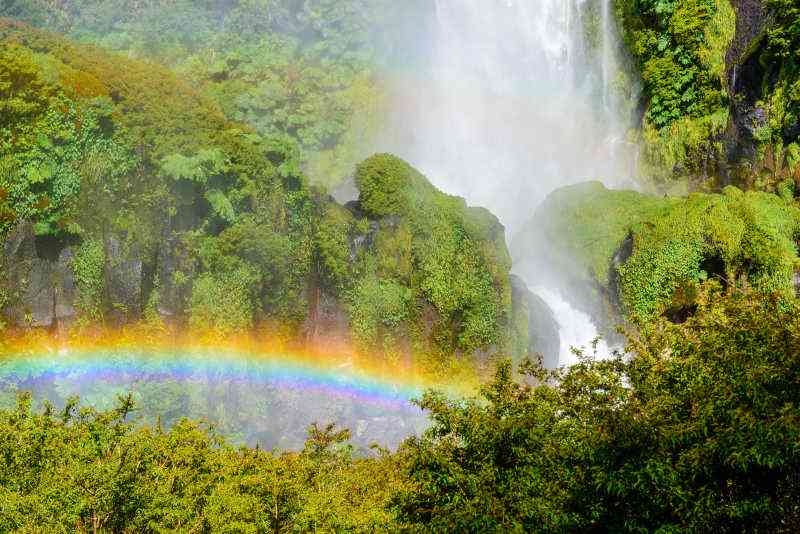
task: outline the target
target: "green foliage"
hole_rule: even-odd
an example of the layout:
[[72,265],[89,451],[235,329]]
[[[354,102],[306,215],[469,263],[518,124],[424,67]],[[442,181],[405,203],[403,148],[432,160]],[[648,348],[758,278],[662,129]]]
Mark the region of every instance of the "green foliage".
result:
[[352,216],[346,209],[334,204],[329,204],[323,207],[324,211],[318,225],[315,241],[317,258],[320,265],[319,270],[322,276],[324,284],[328,287],[340,291],[346,289],[350,283],[352,275],[350,261],[351,252],[349,238],[353,231],[354,221]]
[[[494,381],[482,390],[482,398],[463,401],[428,393],[420,404],[430,411],[434,424],[421,438],[410,438],[402,451],[412,486],[395,498],[401,526],[408,530],[478,532],[679,532],[794,531],[800,524],[797,478],[800,466],[798,411],[798,319],[796,306],[785,307],[776,301],[737,293],[730,296],[706,295],[699,317],[681,326],[662,324],[633,343],[634,356],[596,362],[588,360],[568,370],[549,374],[531,367],[523,367],[524,382],[515,382],[509,365],[500,367]],[[553,381],[531,387],[529,379]]]
[[[428,301],[440,318],[438,327],[451,334],[436,341],[433,348],[449,353],[458,350],[469,351],[494,345],[505,346],[508,325],[511,319],[511,304],[509,279],[510,261],[504,240],[504,233],[496,218],[484,210],[468,208],[463,199],[442,194],[423,176],[403,160],[387,154],[380,154],[367,159],[356,168],[356,183],[360,191],[359,206],[371,219],[384,220],[375,239],[375,257],[360,271],[367,274],[377,269],[380,276],[394,279],[399,285],[413,289],[414,299]],[[431,325],[422,323],[418,331],[430,329]]]
[[[777,293],[791,299],[794,295],[793,277],[798,261],[795,239],[800,231],[800,211],[790,202],[766,193],[744,193],[734,188],[727,188],[723,195],[692,195],[658,217],[633,229],[634,241],[632,257],[619,269],[620,289],[629,313],[644,319],[663,310],[677,290],[697,284],[713,276],[720,277],[726,283],[737,283],[742,277],[756,289],[768,293]],[[725,272],[707,272],[717,259],[721,260]]]
[[[236,287],[229,302],[220,301],[223,308],[235,310],[231,321],[237,325],[248,324],[270,315],[296,324],[305,316],[305,290],[311,266],[315,210],[300,168],[296,144],[285,139],[266,139],[241,126],[227,122],[217,108],[163,68],[114,56],[2,19],[0,23],[0,48],[11,59],[0,67],[23,102],[42,102],[41,108],[28,104],[16,106],[29,115],[14,123],[13,135],[0,138],[0,231],[6,231],[20,220],[33,219],[38,232],[58,235],[78,234],[86,241],[102,241],[108,234],[122,236],[143,258],[158,258],[164,235],[191,236],[184,263],[197,265],[206,276],[199,285],[203,296],[197,296],[198,321],[203,324],[225,315],[212,310],[212,296],[226,287]],[[252,286],[244,299],[239,276],[246,271]]]
[[351,326],[357,342],[366,347],[376,346],[391,349],[400,332],[399,328],[409,317],[413,294],[410,289],[391,280],[382,279],[372,276],[368,276],[360,279],[354,289],[350,308]]
[[[595,280],[605,287],[610,283],[610,260],[628,235],[634,225],[654,215],[665,204],[662,200],[632,191],[609,191],[598,181],[559,188],[550,194],[544,204],[521,232],[521,236],[537,236],[540,228],[547,238],[552,240],[554,245],[567,252],[568,257],[559,265],[573,276],[583,279]],[[528,242],[520,243],[514,242],[514,249],[535,249],[538,245]]]
[[179,72],[219,105],[229,119],[249,124],[264,136],[278,135],[294,141],[302,148],[301,160],[312,181],[333,187],[349,175],[379,125],[375,119],[382,112],[380,90],[375,77],[379,50],[402,45],[393,27],[408,6],[386,0],[317,1],[298,4],[295,0],[212,2],[160,0],[133,5],[120,0],[84,1],[57,4],[44,0],[30,0],[4,10],[6,14],[133,57],[154,60]]
[[[730,285],[747,283],[757,290],[793,297],[792,279],[799,260],[795,240],[800,233],[800,212],[793,202],[771,194],[756,192],[743,193],[734,187],[726,188],[723,194],[693,194],[686,198],[655,198],[632,192],[607,190],[597,182],[564,188],[553,193],[530,224],[542,227],[555,246],[566,254],[558,259],[564,270],[580,280],[588,280],[610,290],[617,289],[625,312],[632,318],[647,320],[673,306],[691,305],[691,295],[698,286],[713,276]],[[614,260],[627,238],[630,242],[629,256]]]
[[368,460],[354,458],[350,449],[341,445],[350,434],[328,427],[311,426],[306,446],[301,453],[272,454],[259,449],[236,449],[204,426],[183,420],[168,431],[135,425],[131,397],[121,398],[117,408],[104,412],[79,407],[74,399],[59,413],[48,405],[42,413],[33,413],[30,397],[21,396],[16,409],[0,411],[0,452],[0,530],[65,532],[180,531],[226,532],[375,531],[390,523],[391,517],[383,508],[390,491],[400,484],[394,458],[383,455]]
[[657,320],[630,341],[629,354],[599,361],[587,357],[569,369],[547,372],[526,361],[517,380],[509,362],[499,364],[493,381],[482,388],[480,398],[454,398],[430,391],[419,404],[431,414],[432,426],[420,436],[409,438],[397,452],[357,457],[346,443],[350,431],[313,424],[301,452],[271,453],[261,449],[235,448],[207,427],[183,419],[168,430],[136,421],[132,397],[121,397],[115,408],[105,412],[80,407],[73,399],[59,412],[47,403],[40,414],[32,411],[30,396],[21,395],[15,408],[0,410],[0,526],[3,531],[185,531],[286,532],[311,531],[532,532],[707,532],[794,532],[800,525],[799,447],[800,311],[796,302],[745,291],[721,292],[717,283],[700,291],[698,313],[682,325]]
[[3,171],[0,175],[0,189],[3,193],[1,202],[0,233],[7,232],[16,220],[33,220],[38,235],[54,235],[76,233],[78,229],[72,209],[80,189],[82,166],[92,153],[103,152],[109,174],[106,178],[110,181],[116,177],[113,173],[124,173],[132,163],[130,154],[110,137],[103,126],[108,117],[101,100],[78,102],[67,98],[64,93],[42,81],[42,71],[31,52],[20,47],[0,44],[0,122],[0,159]]
[[716,142],[727,122],[728,95],[725,85],[725,54],[734,36],[736,24],[735,13],[728,0],[616,0],[616,9],[625,42],[638,63],[642,77],[645,103],[644,138],[645,172],[660,181],[681,177],[703,175],[702,161],[724,158],[722,148]]
[[202,149],[195,156],[187,157],[177,154],[171,154],[163,159],[161,167],[161,171],[167,176],[175,180],[186,180],[203,184],[207,183],[210,177],[220,174],[226,171],[228,167],[228,163],[223,153],[218,149]]
[[2,47],[0,51],[0,104],[0,127],[6,136],[10,136],[20,126],[28,122],[32,122],[41,116],[46,109],[53,91],[40,77],[38,66],[34,64],[31,57],[18,49],[10,47]]
[[228,334],[233,332],[247,330],[253,326],[254,313],[257,309],[253,289],[257,276],[253,268],[241,267],[235,270],[230,270],[219,274],[205,273],[194,281],[190,305],[190,326],[200,330],[215,330],[222,334]]
[[104,300],[105,282],[104,274],[105,260],[105,253],[102,242],[91,239],[81,243],[72,260],[71,267],[75,278],[75,282],[79,293],[76,302],[76,307],[84,320],[94,322],[102,321]]

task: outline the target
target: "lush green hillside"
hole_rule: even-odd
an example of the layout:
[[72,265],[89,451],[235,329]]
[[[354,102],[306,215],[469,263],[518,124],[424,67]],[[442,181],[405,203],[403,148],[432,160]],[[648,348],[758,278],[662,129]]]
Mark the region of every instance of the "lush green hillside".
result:
[[[0,87],[6,112],[1,149],[2,224],[0,237],[5,243],[2,303],[8,323],[18,327],[121,324],[145,319],[155,327],[164,322],[224,334],[277,323],[288,336],[302,338],[309,329],[352,340],[365,351],[392,356],[422,354],[438,363],[457,354],[528,353],[528,330],[515,327],[528,321],[525,309],[513,317],[509,260],[503,228],[492,214],[441,193],[406,163],[386,154],[368,159],[356,171],[361,201],[345,209],[307,184],[297,146],[283,136],[263,136],[246,125],[230,121],[216,103],[160,65],[125,58],[5,19],[0,24]],[[344,320],[337,325],[317,324],[321,297]]]
[[398,3],[385,0],[350,0],[299,2],[293,0],[213,2],[163,0],[135,3],[114,0],[55,3],[44,0],[14,0],[4,14],[134,58],[155,61],[174,70],[211,100],[217,103],[229,119],[249,125],[262,135],[278,137],[297,146],[299,161],[312,182],[334,186],[351,174],[353,166],[364,157],[385,110],[382,87],[375,75],[378,65],[405,42],[403,15],[419,8],[420,1]]
[[795,188],[799,164],[800,111],[800,59],[798,55],[798,7],[793,0],[643,0],[614,0],[621,33],[642,81],[642,101],[644,112],[639,132],[642,143],[642,172],[662,184],[688,179],[692,188],[717,187],[732,184],[745,188],[775,191]]

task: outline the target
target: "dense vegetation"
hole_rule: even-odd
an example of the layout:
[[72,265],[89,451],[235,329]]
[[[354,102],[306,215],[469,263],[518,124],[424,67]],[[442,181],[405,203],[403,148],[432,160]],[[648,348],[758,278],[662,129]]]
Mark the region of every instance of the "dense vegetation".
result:
[[[553,257],[534,258],[574,286],[605,299],[608,309],[628,321],[626,352],[599,362],[587,353],[576,367],[547,372],[524,357],[537,357],[531,326],[540,312],[514,280],[503,228],[494,215],[438,190],[410,164],[388,153],[365,157],[385,111],[380,62],[401,63],[419,28],[404,15],[431,9],[428,3],[381,0],[147,0],[10,0],[0,13],[0,44],[0,328],[83,332],[134,324],[151,336],[176,328],[223,339],[253,330],[300,342],[327,336],[376,359],[415,364],[451,379],[472,368],[497,370],[478,398],[454,398],[430,391],[418,402],[430,415],[431,427],[396,450],[355,451],[347,430],[313,425],[302,451],[282,453],[233,446],[216,428],[186,420],[166,428],[137,416],[132,397],[122,397],[113,411],[82,408],[76,399],[60,410],[21,394],[16,409],[0,410],[0,531],[217,532],[375,531],[538,532],[797,532],[800,528],[800,306],[797,300],[800,229],[800,11],[795,0],[615,0],[614,7],[633,76],[641,80],[640,170],[661,193],[678,185],[704,192],[678,197],[609,190],[594,182],[553,192],[516,241],[517,256],[548,249]],[[327,195],[331,187],[352,177],[359,198],[343,206]],[[587,0],[582,17],[601,17],[600,4]]]
[[794,186],[798,166],[798,105],[800,101],[797,50],[799,8],[793,0],[769,0],[764,2],[747,0],[640,0],[616,0],[615,5],[626,47],[638,66],[643,84],[644,115],[641,127],[643,171],[662,184],[687,179],[694,188],[715,184],[728,184],[772,190]]
[[630,341],[635,356],[599,361],[588,359],[569,370],[549,373],[524,365],[522,380],[515,378],[509,365],[502,365],[479,399],[455,401],[431,392],[420,402],[431,414],[433,425],[422,437],[409,440],[395,453],[376,451],[372,457],[355,458],[344,444],[348,432],[313,426],[302,452],[281,454],[234,448],[206,428],[186,421],[169,430],[136,426],[130,399],[122,399],[117,410],[99,414],[71,403],[61,412],[32,413],[29,399],[22,396],[17,409],[0,412],[0,529],[13,530],[150,532],[168,530],[214,532],[364,531],[557,532],[613,531],[618,532],[795,532],[800,526],[800,417],[800,312],[795,304],[735,291],[724,295],[717,284],[699,297],[700,314],[681,325],[658,322]]
[[[702,286],[711,281],[726,285],[747,286],[767,294],[780,294],[790,301],[795,297],[794,274],[799,262],[796,241],[800,235],[800,211],[793,200],[762,192],[743,192],[731,185],[720,194],[694,193],[685,198],[672,197],[658,198],[631,191],[606,190],[600,183],[588,183],[561,189],[552,194],[538,211],[530,226],[541,228],[551,250],[555,250],[552,260],[563,272],[590,285],[599,286],[613,298],[619,299],[622,309],[629,319],[647,322],[655,315],[665,313],[679,320],[693,309]],[[523,240],[514,247],[521,250],[536,246]]]
[[[2,222],[0,238],[23,251],[4,255],[8,267],[2,281],[5,315],[18,326],[47,326],[76,317],[82,326],[137,321],[177,321],[201,332],[212,330],[223,335],[269,322],[291,336],[299,336],[321,295],[331,296],[348,320],[354,342],[365,351],[392,356],[420,354],[439,366],[454,355],[509,351],[513,345],[523,357],[529,344],[513,330],[509,259],[502,226],[485,210],[467,207],[463,200],[443,194],[407,164],[389,155],[374,156],[357,167],[356,178],[361,201],[347,210],[307,183],[303,168],[303,148],[279,132],[293,130],[284,124],[254,129],[230,120],[222,107],[161,66],[118,57],[6,19],[0,22],[0,90],[5,91],[2,155]],[[74,314],[59,318],[49,298],[36,299],[44,291],[62,294],[75,285]],[[68,266],[40,260],[48,252]],[[255,56],[275,60],[273,52],[262,50]],[[27,276],[42,269],[49,275]]]
[[654,167],[650,171],[663,181],[676,175],[686,177],[706,173],[709,165],[714,165],[722,150],[718,140],[728,120],[728,95],[725,89],[725,53],[735,31],[735,14],[728,0],[693,0],[674,2],[655,0],[638,1],[618,0],[616,5],[626,43],[640,67],[647,107],[642,128],[646,163]]
[[403,25],[398,23],[402,13],[415,7],[415,2],[396,3],[384,0],[361,0],[298,2],[292,0],[223,2],[210,0],[199,2],[164,0],[135,3],[116,1],[51,2],[44,0],[13,0],[3,14],[133,57],[158,62],[178,72],[203,94],[217,103],[229,119],[251,125],[260,135],[277,136],[297,145],[301,163],[313,182],[335,185],[347,176],[368,147],[369,137],[375,134],[382,109],[382,94],[374,73],[379,61],[402,41]]

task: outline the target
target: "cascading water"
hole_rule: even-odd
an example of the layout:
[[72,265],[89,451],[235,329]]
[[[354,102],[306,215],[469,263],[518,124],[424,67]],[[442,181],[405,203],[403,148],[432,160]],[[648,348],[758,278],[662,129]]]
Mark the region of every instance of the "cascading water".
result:
[[[441,189],[466,198],[472,204],[491,208],[513,235],[550,191],[565,185],[595,178],[612,187],[631,174],[632,149],[624,142],[626,127],[613,86],[619,66],[610,0],[436,0],[430,47],[414,72],[398,80],[391,108],[396,111],[383,147],[413,162]],[[575,324],[588,325],[578,312],[555,301],[560,295],[555,289],[547,294],[551,308],[557,308],[563,339]],[[535,272],[518,272],[532,287],[540,284]],[[588,328],[583,339],[568,339],[586,345],[597,333]],[[562,363],[571,357],[568,348],[562,351]]]

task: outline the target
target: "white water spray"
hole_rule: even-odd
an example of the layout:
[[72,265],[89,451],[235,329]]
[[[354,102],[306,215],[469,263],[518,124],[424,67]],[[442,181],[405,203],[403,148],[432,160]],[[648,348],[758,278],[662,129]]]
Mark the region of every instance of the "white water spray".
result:
[[[630,173],[633,150],[624,142],[626,123],[620,115],[612,85],[619,69],[610,0],[435,0],[435,20],[428,57],[419,62],[426,67],[398,78],[391,107],[395,112],[382,147],[412,162],[446,192],[465,197],[471,204],[485,206],[495,213],[511,233],[517,231],[549,193],[560,186],[596,178],[611,186],[625,181]],[[598,333],[586,316],[573,309],[554,289],[543,288],[540,294],[554,310],[564,341],[586,346]],[[535,273],[521,273],[531,287],[539,284]]]
[[541,286],[537,286],[531,290],[541,297],[552,311],[555,319],[559,326],[560,341],[559,360],[559,365],[566,366],[578,363],[579,359],[573,349],[581,350],[584,355],[600,358],[606,358],[612,353],[606,342],[599,338],[598,330],[588,315],[574,308],[570,304],[557,290]]

